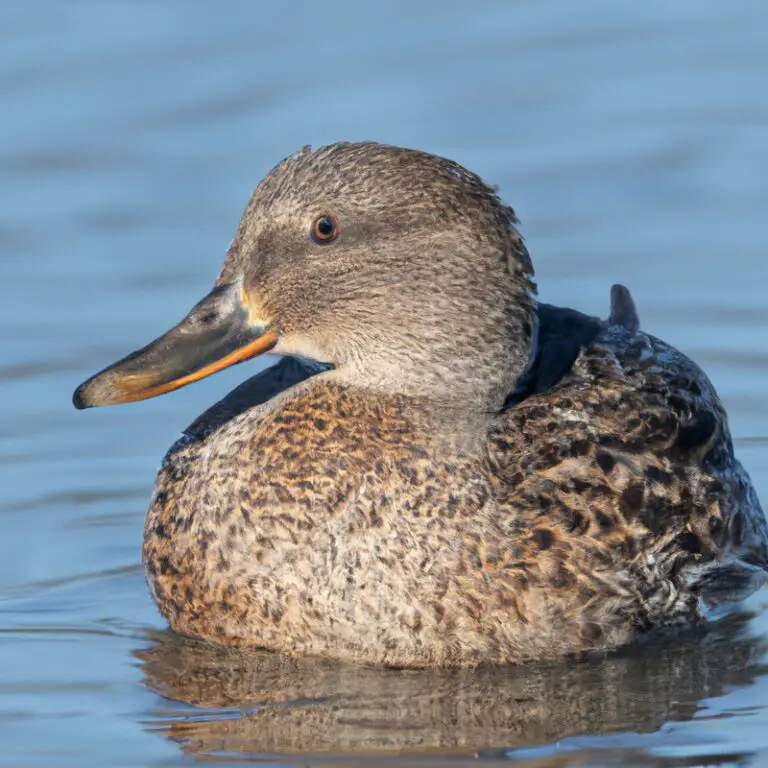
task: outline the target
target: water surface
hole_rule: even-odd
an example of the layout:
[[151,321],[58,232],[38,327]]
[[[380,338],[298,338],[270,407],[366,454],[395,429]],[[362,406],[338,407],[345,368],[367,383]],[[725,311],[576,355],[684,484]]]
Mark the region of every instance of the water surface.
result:
[[0,387],[0,763],[19,766],[125,766],[258,761],[279,765],[388,763],[396,766],[462,764],[476,758],[528,766],[605,766],[768,765],[767,594],[752,597],[745,612],[714,627],[591,661],[469,672],[384,672],[260,655],[248,657],[181,640],[167,632],[147,593],[140,565],[141,523],[160,457],[190,420],[264,362],[232,370],[164,398],[122,408],[76,413],[70,405],[71,391],[86,375],[149,340],[176,321],[209,289],[252,186],[281,158],[301,146],[345,139],[373,139],[422,148],[452,157],[497,184],[522,219],[544,300],[605,315],[612,281],[632,287],[646,328],[682,348],[706,368],[726,401],[738,450],[764,499],[768,497],[768,320],[763,262],[768,250],[768,101],[768,6],[759,0],[626,3],[545,1],[467,3],[282,3],[58,2],[7,0],[0,4]]

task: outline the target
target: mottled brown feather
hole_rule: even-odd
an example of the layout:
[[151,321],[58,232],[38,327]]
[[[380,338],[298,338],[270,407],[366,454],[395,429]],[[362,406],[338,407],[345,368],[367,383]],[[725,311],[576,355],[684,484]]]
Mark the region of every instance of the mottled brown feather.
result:
[[658,339],[609,325],[579,355],[570,371],[552,390],[530,396],[498,416],[483,443],[466,453],[452,454],[433,439],[434,417],[416,400],[350,391],[318,374],[276,405],[254,406],[199,437],[188,437],[165,460],[147,520],[144,554],[153,594],[174,628],[229,644],[408,666],[511,662],[623,645],[653,627],[698,621],[710,597],[737,597],[758,585],[767,561],[765,523],[748,477],[734,458],[725,414],[707,378],[688,359]]
[[[619,647],[658,627],[695,623],[722,602],[740,599],[762,583],[768,561],[766,524],[752,485],[733,452],[725,411],[705,373],[681,353],[641,330],[630,292],[614,286],[609,322],[534,302],[531,259],[514,227],[514,215],[479,178],[438,157],[375,145],[342,145],[285,161],[256,189],[218,281],[244,280],[281,324],[282,352],[313,350],[336,368],[286,361],[245,384],[195,422],[163,462],[145,525],[144,561],[152,594],[173,628],[221,643],[404,667],[514,662]],[[318,254],[306,240],[308,213],[330,210],[347,224],[347,240]]]

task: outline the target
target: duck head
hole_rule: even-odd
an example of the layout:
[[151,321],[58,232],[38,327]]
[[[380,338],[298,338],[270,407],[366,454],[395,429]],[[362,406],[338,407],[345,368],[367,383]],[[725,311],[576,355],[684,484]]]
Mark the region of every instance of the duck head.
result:
[[354,386],[425,397],[486,411],[499,408],[529,361],[536,312],[532,264],[515,225],[515,215],[479,177],[453,162],[427,153],[372,143],[335,144],[313,152],[307,148],[278,164],[257,187],[244,213],[213,290],[198,303],[180,323],[153,342],[94,375],[76,389],[73,400],[77,408],[132,402],[165,393],[265,352],[302,356],[335,365],[334,377]]

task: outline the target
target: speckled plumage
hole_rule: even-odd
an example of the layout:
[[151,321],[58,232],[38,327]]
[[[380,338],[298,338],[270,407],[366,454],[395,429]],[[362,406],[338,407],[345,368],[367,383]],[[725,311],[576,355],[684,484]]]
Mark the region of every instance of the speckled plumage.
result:
[[[725,412],[706,375],[680,352],[642,331],[627,289],[615,286],[608,322],[535,302],[530,259],[514,226],[514,214],[478,178],[446,160],[406,150],[365,143],[304,152],[278,166],[255,191],[218,279],[221,286],[239,280],[281,330],[276,351],[334,363],[333,368],[288,359],[252,379],[195,422],[165,458],[145,523],[144,561],[152,594],[173,628],[225,644],[407,667],[512,662],[618,647],[657,627],[696,622],[714,605],[745,596],[763,582],[768,560],[766,523],[748,476],[734,457]],[[339,243],[318,247],[306,237],[311,217],[330,210],[343,222]]]

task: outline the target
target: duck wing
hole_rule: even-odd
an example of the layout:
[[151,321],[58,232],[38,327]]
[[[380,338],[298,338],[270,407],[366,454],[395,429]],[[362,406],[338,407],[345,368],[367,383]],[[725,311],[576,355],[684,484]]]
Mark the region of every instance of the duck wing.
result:
[[[502,418],[502,426],[491,447],[492,458],[510,486],[508,505],[533,510],[524,527],[536,528],[528,546],[562,541],[566,554],[556,566],[573,578],[564,579],[582,594],[584,615],[592,613],[598,624],[609,620],[599,605],[621,605],[636,628],[687,620],[724,603],[741,600],[765,582],[768,565],[768,527],[750,478],[735,456],[726,414],[712,383],[694,362],[670,345],[641,330],[636,307],[627,288],[613,286],[610,319],[601,321],[567,310],[542,305],[539,355]],[[529,552],[529,562],[540,558],[545,569],[545,553]],[[617,602],[606,599],[607,592],[623,598]]]

